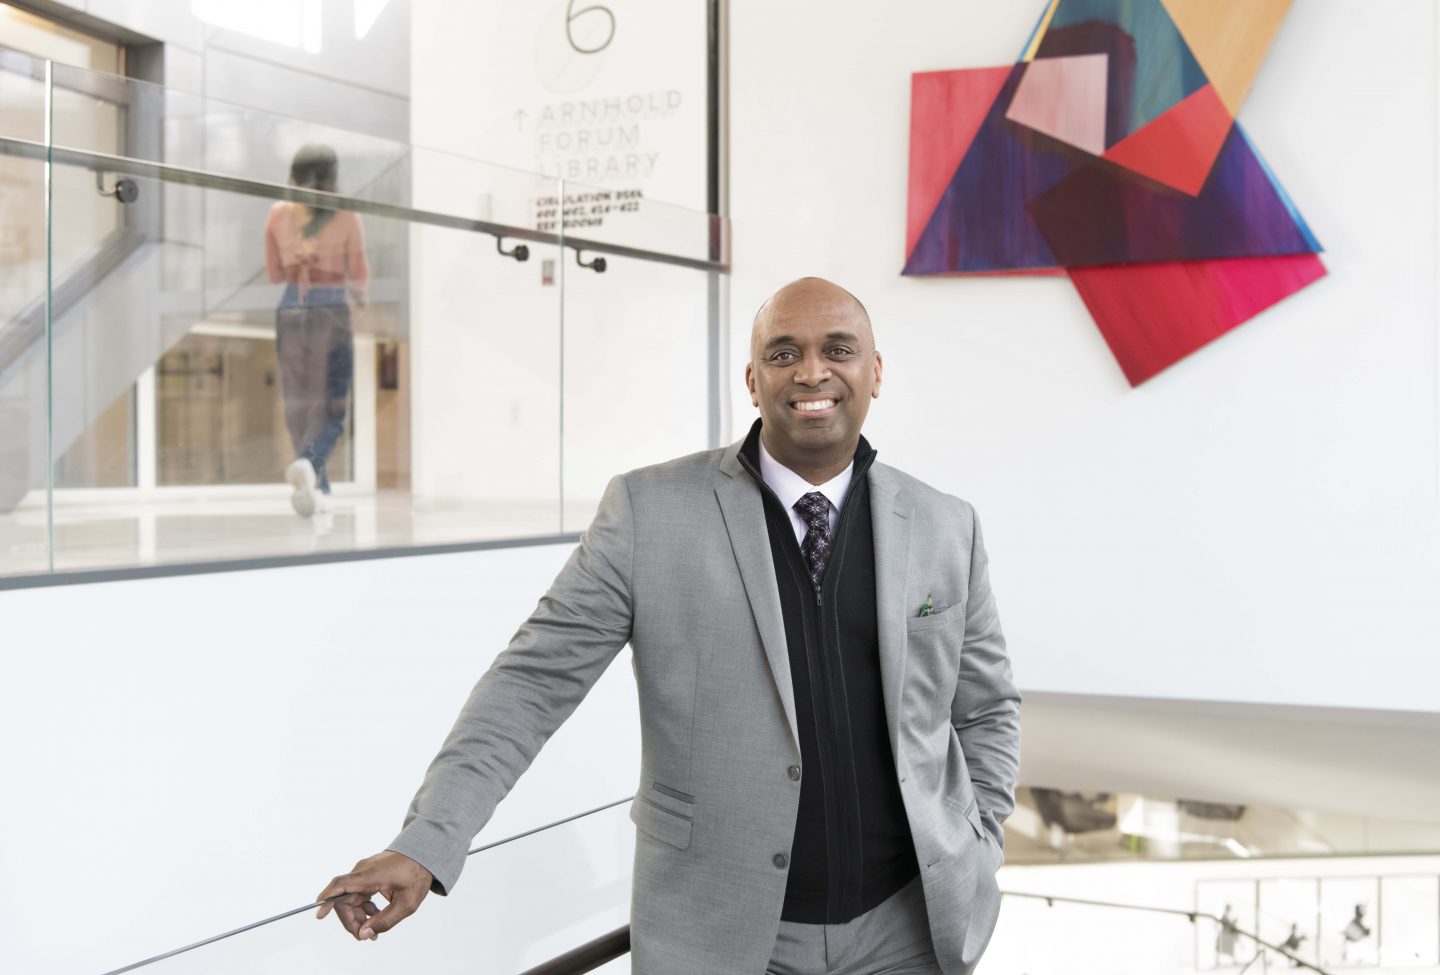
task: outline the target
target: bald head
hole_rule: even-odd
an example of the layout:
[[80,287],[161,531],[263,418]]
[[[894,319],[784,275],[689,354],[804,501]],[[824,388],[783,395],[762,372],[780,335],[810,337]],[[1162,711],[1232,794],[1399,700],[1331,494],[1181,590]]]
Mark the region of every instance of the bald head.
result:
[[878,397],[883,363],[875,345],[869,316],[861,303],[846,289],[820,278],[806,277],[782,287],[757,312],[752,333],[752,358],[746,369],[746,385],[762,419],[761,442],[767,452],[781,464],[815,484],[826,483],[852,461],[871,399]]
[[765,344],[777,336],[785,334],[785,325],[798,320],[824,320],[835,325],[836,329],[848,329],[854,332],[867,353],[873,353],[875,345],[871,323],[864,305],[849,291],[830,281],[817,277],[803,277],[785,285],[764,302],[756,314],[752,329],[752,361],[759,356]]

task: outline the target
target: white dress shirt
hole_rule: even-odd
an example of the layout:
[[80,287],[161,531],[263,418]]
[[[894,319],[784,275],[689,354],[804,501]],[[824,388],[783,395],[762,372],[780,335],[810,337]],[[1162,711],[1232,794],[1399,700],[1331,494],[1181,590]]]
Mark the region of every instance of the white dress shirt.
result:
[[854,465],[853,461],[838,475],[821,485],[813,485],[790,469],[782,465],[771,456],[765,448],[762,440],[760,447],[760,471],[765,484],[771,489],[788,512],[798,542],[802,542],[808,530],[808,525],[793,506],[804,495],[813,492],[820,492],[829,501],[828,526],[833,535],[836,526],[839,512],[851,483]]

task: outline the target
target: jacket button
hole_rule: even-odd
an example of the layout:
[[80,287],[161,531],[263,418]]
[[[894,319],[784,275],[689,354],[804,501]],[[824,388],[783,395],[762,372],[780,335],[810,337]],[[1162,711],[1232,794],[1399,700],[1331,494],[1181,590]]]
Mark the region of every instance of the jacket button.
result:
[[783,869],[788,865],[788,857],[784,854],[776,853],[772,859],[773,864],[776,868]]
[[801,771],[800,767],[796,765],[792,765],[788,769],[789,778],[793,781],[799,781],[801,777]]

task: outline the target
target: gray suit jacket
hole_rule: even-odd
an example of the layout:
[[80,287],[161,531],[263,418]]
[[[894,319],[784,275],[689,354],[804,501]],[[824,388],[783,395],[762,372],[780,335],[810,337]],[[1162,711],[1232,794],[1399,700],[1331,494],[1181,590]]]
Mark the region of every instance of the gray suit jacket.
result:
[[[632,646],[642,730],[641,780],[630,813],[638,829],[632,893],[632,970],[638,975],[762,975],[777,936],[787,876],[776,855],[790,851],[801,791],[787,770],[801,759],[783,620],[759,487],[738,462],[738,444],[624,474],[610,483],[591,526],[539,605],[477,685],[427,775],[392,849],[425,865],[443,893],[457,881],[470,842],[552,733],[572,712],[623,646]],[[1001,902],[994,876],[1003,859],[1001,822],[1011,813],[1018,768],[1019,703],[990,586],[979,527],[971,506],[877,462],[870,470],[883,698],[899,783],[913,836],[938,960],[947,975],[969,975],[993,931]],[[917,616],[928,595],[933,596],[934,614]]]

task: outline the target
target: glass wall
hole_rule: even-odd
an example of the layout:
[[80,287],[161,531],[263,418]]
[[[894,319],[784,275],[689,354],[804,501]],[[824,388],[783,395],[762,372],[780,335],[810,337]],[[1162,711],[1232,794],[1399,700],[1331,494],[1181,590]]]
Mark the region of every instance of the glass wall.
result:
[[231,105],[83,69],[4,51],[0,56],[0,202],[8,216],[0,252],[0,577],[485,543],[582,531],[614,473],[715,445],[717,339],[727,266],[727,229],[709,214]]

